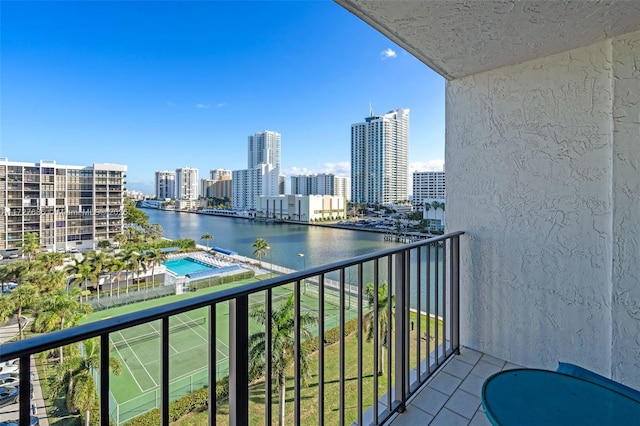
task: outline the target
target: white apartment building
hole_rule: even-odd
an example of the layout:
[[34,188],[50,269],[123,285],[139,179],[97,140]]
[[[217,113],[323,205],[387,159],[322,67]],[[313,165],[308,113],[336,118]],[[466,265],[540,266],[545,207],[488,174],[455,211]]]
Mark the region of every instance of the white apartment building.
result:
[[427,171],[425,172],[413,172],[413,204],[416,206],[421,205],[423,201],[427,200],[429,201],[436,200],[444,202],[445,198],[445,171]]
[[4,213],[0,218],[0,250],[15,249],[21,247],[26,233],[33,232],[39,235],[41,246],[50,251],[73,248],[82,249],[93,249],[99,240],[111,240],[116,235],[123,232],[124,218],[124,196],[127,165],[95,163],[91,166],[60,165],[53,161],[41,161],[37,163],[21,162],[12,162],[5,158],[0,158],[0,206]]
[[255,134],[248,137],[248,159],[247,168],[252,169],[262,163],[270,164],[278,168],[281,168],[281,136],[278,132],[266,130],[262,132],[256,132]]
[[198,169],[189,167],[185,167],[176,169],[176,199],[197,199],[199,186]]
[[281,153],[280,149],[281,143],[281,134],[273,131],[262,131],[248,137],[248,169],[232,171],[232,209],[237,210],[254,210],[258,208],[258,196],[280,195],[284,193],[284,177],[280,176]]
[[208,179],[201,179],[200,192],[201,196],[207,198],[225,198],[232,199],[232,176],[223,176],[223,179],[218,180]]
[[349,178],[335,176],[334,174],[317,174],[315,175],[300,175],[291,177],[291,194],[310,195],[334,195],[350,200],[350,185]]
[[305,222],[329,220],[342,220],[346,218],[346,201],[344,197],[325,195],[306,195],[295,194],[291,195],[265,196],[259,196],[259,208],[257,212],[257,217],[269,220],[292,220]]
[[351,129],[351,192],[352,202],[387,205],[394,202],[408,199],[407,180],[409,129],[409,109],[397,109],[376,117],[373,113],[365,118],[365,122],[352,124]]
[[215,180],[231,179],[232,175],[232,171],[227,169],[211,169],[210,172],[210,180],[212,180],[217,181]]
[[176,172],[172,171],[165,170],[161,171],[155,171],[155,198],[160,200],[167,199],[171,199],[176,198]]
[[279,169],[270,164],[263,163],[251,169],[233,171],[232,176],[232,208],[235,210],[257,210],[260,196],[279,195],[281,187],[280,182]]

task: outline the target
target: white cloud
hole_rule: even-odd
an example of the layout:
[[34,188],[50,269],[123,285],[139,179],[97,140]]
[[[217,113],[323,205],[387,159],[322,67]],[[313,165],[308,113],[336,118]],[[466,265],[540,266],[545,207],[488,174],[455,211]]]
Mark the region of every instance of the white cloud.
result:
[[383,60],[397,57],[397,53],[393,50],[391,48],[387,48],[387,49],[381,52],[381,59]]
[[216,104],[215,107],[218,108],[226,107],[227,105],[227,103],[226,102],[223,102]]
[[196,107],[200,109],[207,109],[211,108],[211,106],[210,104],[206,104],[198,103],[200,104],[196,104]]
[[420,172],[421,171],[444,171],[444,159],[434,159],[424,162],[415,162],[409,163],[409,172],[410,174],[416,171]]
[[173,102],[169,101],[167,103],[168,106],[173,107],[177,105]]
[[316,168],[298,167],[295,166],[282,170],[282,174],[287,177],[301,175],[306,175],[326,173],[332,173],[340,177],[350,177],[350,161],[343,161],[341,162],[336,162],[326,163]]

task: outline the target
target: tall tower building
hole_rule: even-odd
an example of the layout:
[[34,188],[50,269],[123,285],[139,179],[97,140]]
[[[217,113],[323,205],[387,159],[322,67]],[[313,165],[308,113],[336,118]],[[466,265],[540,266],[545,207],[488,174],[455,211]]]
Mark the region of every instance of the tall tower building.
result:
[[199,182],[198,175],[198,169],[186,167],[176,169],[176,199],[197,199],[198,197]]
[[272,131],[262,131],[248,137],[248,169],[251,169],[263,163],[272,165],[277,168],[281,168],[281,137],[280,133]]
[[352,202],[386,205],[398,201],[408,199],[407,184],[409,128],[409,109],[397,109],[380,116],[372,114],[361,123],[351,124],[351,192]]
[[232,175],[232,174],[231,170],[225,169],[211,169],[210,172],[210,180],[222,180],[226,178],[231,179]]
[[273,131],[262,131],[248,137],[248,168],[244,170],[236,170],[232,172],[232,203],[233,209],[243,210],[247,209],[254,210],[258,208],[258,197],[284,194],[284,178],[280,176],[281,154],[281,134]]
[[350,199],[349,189],[348,184],[349,178],[335,176],[334,174],[323,174],[291,176],[291,194],[310,195],[329,195],[343,197],[346,199]]
[[176,173],[172,171],[163,170],[165,171],[156,171],[155,176],[155,195],[156,199],[171,199],[176,197],[176,191],[175,193],[176,183]]

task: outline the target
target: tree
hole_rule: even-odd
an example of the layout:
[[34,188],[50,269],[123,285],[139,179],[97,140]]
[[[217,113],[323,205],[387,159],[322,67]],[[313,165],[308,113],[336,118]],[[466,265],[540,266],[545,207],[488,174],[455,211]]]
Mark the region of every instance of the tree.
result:
[[42,247],[40,243],[39,234],[35,232],[28,232],[24,234],[24,240],[20,252],[27,257],[27,260],[31,261]]
[[120,281],[122,272],[126,270],[126,266],[124,261],[122,258],[118,257],[111,262],[109,266],[109,272],[112,273],[110,287],[110,296],[113,296],[112,292],[113,286],[113,280],[116,279],[118,285],[117,288],[117,293],[118,299],[120,294]]
[[[71,283],[73,285],[79,282],[83,285],[84,291],[87,291],[88,283],[90,281],[97,281],[98,278],[96,274],[93,266],[88,258],[86,258],[80,261],[74,258],[74,263],[66,267],[64,271],[73,276]],[[87,299],[88,301],[88,293],[85,293]]]
[[[49,396],[53,399],[65,393],[68,410],[84,412],[84,420],[85,426],[89,426],[91,409],[95,407],[97,400],[97,390],[92,371],[99,371],[100,365],[100,352],[99,339],[87,339],[81,348],[74,346],[68,347],[72,352],[66,360],[58,366],[52,379]],[[109,369],[116,375],[121,374],[122,366],[116,357],[109,357]],[[110,372],[103,372],[104,375]]]
[[152,273],[152,287],[154,286],[155,278],[155,267],[167,260],[167,255],[157,248],[152,248],[145,253],[146,257],[146,261],[150,262]]
[[267,242],[263,239],[262,238],[258,238],[251,246],[255,249],[253,253],[257,258],[260,264],[261,260],[261,257],[265,255],[270,248],[270,247]]
[[214,236],[213,235],[209,233],[206,233],[201,236],[201,239],[206,241],[207,243],[207,250],[209,247],[209,240],[213,240],[214,238]]
[[[285,422],[286,371],[294,361],[295,341],[295,321],[294,296],[292,293],[285,302],[272,310],[271,315],[272,326],[271,333],[271,358],[272,370],[279,387],[279,424],[283,426]],[[261,330],[249,336],[249,357],[252,368],[263,364],[265,355],[266,343],[265,327],[267,323],[265,306],[258,306],[250,311],[250,317],[262,326]],[[316,323],[316,319],[310,312],[300,313],[299,323],[301,340],[305,340],[313,337],[307,327]],[[300,356],[299,363],[303,384],[310,375],[308,360],[310,354],[306,346],[300,342]]]
[[[388,286],[385,282],[378,287],[378,302],[376,308],[375,299],[375,291],[373,283],[365,285],[364,294],[367,300],[369,311],[364,318],[365,329],[367,332],[366,340],[370,341],[374,338],[375,321],[375,317],[374,313],[377,309],[378,321],[378,349],[379,354],[378,358],[377,375],[384,375],[384,348],[388,348],[392,324],[388,309]],[[394,295],[391,299],[392,308],[394,303]]]
[[147,228],[146,229],[146,233],[149,238],[154,239],[158,239],[162,238],[164,232],[162,226],[156,223],[153,224],[152,224]]
[[121,233],[122,234],[117,234],[114,236],[114,240],[118,245],[120,248],[127,242],[127,238],[125,234]]
[[17,315],[17,321],[19,332],[19,337],[21,341],[24,336],[23,332],[24,326],[21,320],[23,312],[26,309],[32,308],[36,305],[38,294],[37,288],[33,285],[22,283],[13,290],[7,297],[9,301],[9,306],[13,306],[13,310]]
[[[140,264],[140,254],[134,251],[129,251],[124,254],[122,259],[125,265],[125,268],[131,272],[132,281],[133,283],[134,271],[138,271]],[[127,273],[125,277],[126,281],[126,292],[128,295],[129,284],[129,280],[128,278],[129,274]]]
[[43,252],[45,253],[40,253],[36,255],[36,260],[42,264],[45,268],[47,272],[51,272],[55,268],[63,265],[65,256],[63,253],[55,252]]
[[[62,330],[78,324],[79,320],[86,314],[91,313],[92,309],[91,305],[79,302],[81,290],[76,288],[68,292],[66,289],[58,289],[48,295],[44,298],[39,310],[40,312],[35,322],[36,331],[44,333],[56,330]],[[59,347],[59,362],[63,364],[63,347]]]
[[101,240],[97,243],[97,247],[103,250],[106,250],[110,248],[111,246],[111,244],[109,240],[105,239],[103,240]]

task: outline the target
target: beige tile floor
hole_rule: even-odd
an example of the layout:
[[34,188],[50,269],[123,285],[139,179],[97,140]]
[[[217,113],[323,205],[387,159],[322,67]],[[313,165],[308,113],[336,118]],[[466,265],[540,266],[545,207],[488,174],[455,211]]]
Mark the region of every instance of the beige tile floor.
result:
[[427,425],[436,426],[465,426],[470,425],[475,426],[490,425],[481,405],[481,391],[483,383],[489,376],[499,371],[521,367],[477,351],[463,347],[460,354],[449,360],[441,370],[419,391],[408,402],[406,411],[391,419],[390,426],[401,426]]

